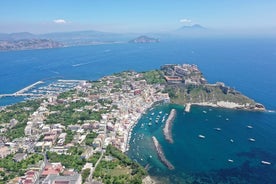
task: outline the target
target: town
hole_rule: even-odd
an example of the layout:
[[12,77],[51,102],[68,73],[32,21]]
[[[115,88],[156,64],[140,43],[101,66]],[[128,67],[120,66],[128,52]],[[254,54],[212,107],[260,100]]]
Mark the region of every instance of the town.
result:
[[[45,95],[34,102],[31,101],[23,102],[32,105],[20,106],[15,111],[12,106],[4,108],[1,112],[0,120],[1,125],[0,150],[0,173],[1,171],[0,181],[7,183],[40,183],[47,184],[55,181],[71,183],[83,183],[102,182],[101,177],[97,178],[97,167],[101,160],[113,160],[114,158],[105,156],[110,144],[123,152],[127,151],[132,128],[138,121],[141,115],[144,113],[157,102],[169,102],[170,99],[167,93],[162,93],[165,86],[158,81],[156,82],[149,80],[156,80],[165,81],[163,77],[156,71],[145,73],[140,73],[128,71],[104,77],[97,81],[89,82],[84,80],[72,90],[59,94],[55,93]],[[4,158],[12,160],[12,162],[20,163],[26,160],[31,160],[29,165],[24,164],[24,168],[20,168],[20,176],[5,166]],[[76,158],[78,163],[73,165],[75,161],[63,160],[65,158]],[[17,110],[24,114],[25,118],[15,118],[19,115]]]

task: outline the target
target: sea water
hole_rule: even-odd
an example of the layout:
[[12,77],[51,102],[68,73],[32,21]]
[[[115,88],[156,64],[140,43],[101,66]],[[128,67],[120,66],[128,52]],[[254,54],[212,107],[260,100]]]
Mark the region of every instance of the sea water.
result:
[[[133,135],[130,141],[130,147],[128,154],[130,157],[148,168],[148,172],[163,183],[191,183],[195,182],[202,183],[275,183],[276,179],[275,175],[276,171],[275,165],[276,159],[276,137],[275,133],[276,127],[276,113],[239,111],[207,107],[192,106],[190,113],[184,112],[183,106],[164,104],[155,107],[140,119],[133,131]],[[177,109],[177,114],[173,124],[172,133],[174,142],[172,144],[166,141],[162,131],[165,123],[162,118],[166,119],[171,109]],[[152,136],[156,136],[162,146],[167,159],[175,166],[175,170],[170,170],[164,166],[158,157],[151,139]],[[264,165],[260,161],[268,161],[275,164],[269,165]],[[206,138],[200,138],[199,135],[203,135]],[[253,139],[256,141],[249,141]]]
[[[143,116],[135,127],[132,136],[130,150],[127,154],[133,159],[147,167],[150,174],[168,183],[196,182],[201,183],[276,183],[275,177],[276,149],[275,143],[276,121],[275,113],[261,112],[249,112],[193,106],[190,113],[184,113],[183,106],[164,104],[155,107],[147,114]],[[125,70],[145,71],[152,69],[158,69],[161,65],[171,63],[185,63],[196,64],[210,83],[221,81],[263,104],[270,110],[276,110],[276,38],[270,39],[199,39],[169,40],[154,44],[117,44],[90,46],[83,46],[64,48],[24,51],[0,52],[0,94],[15,92],[37,81],[59,78],[66,79],[76,79],[95,80],[106,75]],[[163,117],[173,108],[177,109],[177,114],[172,131],[174,140],[173,144],[166,143],[162,133]],[[169,171],[158,159],[151,140],[152,135],[156,136],[161,144],[166,156],[175,166],[175,170]],[[22,98],[0,98],[0,105],[8,105],[22,100]],[[270,161],[272,165],[264,165],[259,162],[263,160]],[[151,126],[148,125],[150,117],[153,121]],[[205,139],[198,138],[199,134],[204,135]],[[248,138],[254,138],[256,142],[250,142]],[[159,114],[158,123],[155,122]],[[254,127],[249,130],[248,125]],[[214,129],[219,127],[221,131]]]

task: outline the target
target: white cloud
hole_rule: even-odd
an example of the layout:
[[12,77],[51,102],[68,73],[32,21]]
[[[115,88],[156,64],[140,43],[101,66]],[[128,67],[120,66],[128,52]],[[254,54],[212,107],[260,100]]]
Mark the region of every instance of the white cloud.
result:
[[55,23],[58,24],[66,24],[67,22],[63,19],[57,19],[52,21]]
[[180,19],[179,22],[184,23],[192,23],[192,20],[184,18],[185,19]]

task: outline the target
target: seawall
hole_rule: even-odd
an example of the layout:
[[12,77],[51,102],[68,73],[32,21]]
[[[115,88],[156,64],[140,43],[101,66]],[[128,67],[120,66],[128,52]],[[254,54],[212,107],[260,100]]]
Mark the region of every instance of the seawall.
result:
[[163,129],[163,133],[165,137],[165,138],[169,143],[173,143],[172,132],[172,125],[176,115],[176,110],[174,109],[172,109],[167,120],[166,119],[165,127]]
[[155,136],[152,136],[152,139],[156,150],[159,158],[161,161],[168,169],[173,170],[174,168],[174,167],[166,158],[160,144],[159,143]]

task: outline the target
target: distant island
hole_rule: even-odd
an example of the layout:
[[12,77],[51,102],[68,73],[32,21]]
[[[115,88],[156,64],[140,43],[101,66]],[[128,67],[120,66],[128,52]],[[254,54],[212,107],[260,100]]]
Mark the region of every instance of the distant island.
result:
[[22,40],[4,40],[0,41],[0,51],[4,51],[19,50],[27,50],[40,49],[53,48],[57,48],[65,46],[63,44],[52,40],[46,39],[24,39]]
[[134,39],[129,41],[129,43],[157,43],[161,41],[158,39],[146,36],[140,36]]

